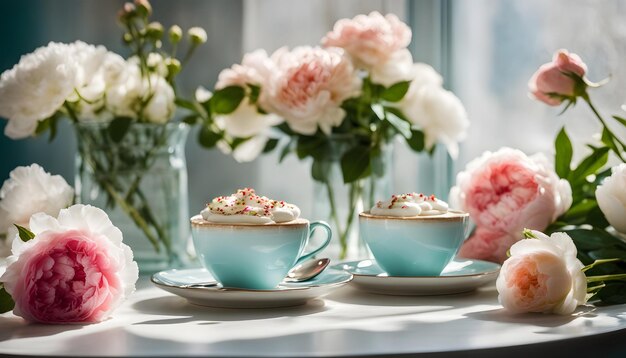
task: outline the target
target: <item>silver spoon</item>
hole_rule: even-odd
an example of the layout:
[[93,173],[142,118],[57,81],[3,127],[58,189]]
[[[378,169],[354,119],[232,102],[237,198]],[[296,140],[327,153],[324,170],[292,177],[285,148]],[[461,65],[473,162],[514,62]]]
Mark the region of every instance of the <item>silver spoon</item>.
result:
[[[325,258],[309,260],[296,266],[289,271],[283,282],[301,282],[309,280],[320,274],[329,264],[331,259]],[[184,285],[175,284],[172,282],[166,282],[180,288],[191,288],[212,287],[217,286],[218,282],[212,281],[210,282],[203,282]]]

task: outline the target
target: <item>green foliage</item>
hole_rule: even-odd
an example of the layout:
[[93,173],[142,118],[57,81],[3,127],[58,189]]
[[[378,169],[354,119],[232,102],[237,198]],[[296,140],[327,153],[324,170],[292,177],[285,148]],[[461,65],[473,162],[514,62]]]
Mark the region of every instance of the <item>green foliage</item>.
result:
[[216,114],[229,114],[236,110],[236,109],[244,98],[245,96],[245,92],[244,88],[237,86],[229,86],[216,91],[215,91],[213,95],[209,101],[212,112]]
[[0,314],[5,313],[10,311],[14,309],[15,304],[13,300],[10,295],[6,291],[2,283],[0,283]]
[[555,169],[558,176],[562,178],[567,178],[570,172],[570,167],[573,154],[573,150],[571,142],[566,132],[564,126],[556,137],[555,144],[555,149],[556,153],[555,158]]
[[402,81],[404,82],[399,82],[386,89],[381,92],[381,98],[386,101],[393,102],[397,102],[403,99],[408,90],[410,85],[410,81]]
[[267,141],[263,150],[263,153],[267,153],[270,152],[276,148],[278,144],[279,140],[277,139],[272,138]]
[[370,174],[371,149],[368,147],[359,145],[359,146],[354,147],[345,152],[341,159],[341,166],[344,183],[348,183],[353,182],[361,178],[366,177]]
[[207,125],[203,125],[198,133],[198,141],[200,145],[206,148],[213,148],[222,137],[220,134],[215,132],[211,127]]
[[13,225],[18,229],[18,234],[20,238],[23,242],[26,242],[34,238],[35,236],[35,234],[29,230],[28,229],[16,224]]
[[117,117],[110,122],[107,129],[109,137],[115,142],[120,142],[124,138],[128,131],[134,119],[127,117]]

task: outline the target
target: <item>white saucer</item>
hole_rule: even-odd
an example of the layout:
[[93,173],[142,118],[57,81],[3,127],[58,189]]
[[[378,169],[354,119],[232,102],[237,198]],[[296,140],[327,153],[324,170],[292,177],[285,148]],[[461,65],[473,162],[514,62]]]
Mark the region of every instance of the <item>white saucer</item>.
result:
[[173,269],[159,272],[153,275],[151,281],[159,288],[187,299],[190,303],[204,306],[228,308],[269,308],[295,306],[304,304],[309,300],[321,297],[326,295],[335,289],[348,283],[354,277],[349,273],[341,270],[327,269],[316,277],[306,282],[293,283],[282,282],[276,289],[268,290],[257,290],[230,288],[223,288],[219,285],[208,287],[183,287],[197,283],[216,281],[210,273],[201,267],[194,269]]
[[390,276],[379,267],[374,260],[365,260],[344,262],[331,267],[335,269],[345,270],[354,276],[352,283],[355,287],[371,293],[391,295],[435,295],[452,294],[472,291],[482,286],[492,282],[497,278],[501,266],[494,263],[478,260],[456,259],[444,269],[441,276],[411,276],[407,277],[395,276]]

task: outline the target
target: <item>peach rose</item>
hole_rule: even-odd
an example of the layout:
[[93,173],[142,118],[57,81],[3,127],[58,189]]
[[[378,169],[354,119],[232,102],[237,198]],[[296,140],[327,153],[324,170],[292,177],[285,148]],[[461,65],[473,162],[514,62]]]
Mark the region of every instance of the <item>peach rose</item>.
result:
[[556,106],[562,103],[564,99],[576,97],[578,95],[576,85],[577,81],[570,76],[583,77],[587,70],[587,66],[578,55],[568,52],[567,50],[561,49],[555,53],[552,62],[542,65],[532,76],[528,84],[531,95],[536,99],[552,106]]
[[[457,175],[457,185],[451,189],[450,198],[452,206],[468,212],[479,229],[488,231],[489,235],[472,235],[461,250],[465,257],[481,259],[503,259],[509,244],[522,238],[521,232],[525,227],[538,230],[543,230],[570,207],[572,201],[571,188],[568,182],[559,178],[542,155],[528,157],[523,152],[509,148],[503,148],[494,153],[486,152],[480,157],[467,164],[466,169]],[[470,248],[490,246],[494,251],[490,253],[483,249],[475,251]],[[480,244],[473,240],[486,241]],[[495,240],[503,241],[496,245]]]
[[272,76],[265,91],[268,97],[269,110],[284,118],[291,129],[300,134],[313,135],[319,127],[325,134],[330,134],[333,127],[340,125],[345,115],[345,111],[340,107],[344,100],[358,95],[360,90],[361,82],[350,61],[340,48],[298,47],[289,52],[285,47],[278,50],[271,56],[278,69]]
[[336,22],[332,31],[327,34],[321,41],[324,47],[342,47],[353,59],[358,68],[370,69],[376,66],[386,63],[397,51],[406,49],[410,42],[412,34],[409,27],[392,14],[382,15],[375,11],[367,15],[359,15],[351,19],[342,19]]
[[510,248],[511,257],[504,262],[497,280],[496,285],[499,295],[498,299],[505,309],[513,313],[532,312],[538,312],[564,314],[571,314],[578,306],[586,303],[587,285],[586,277],[582,270],[584,266],[577,258],[577,250],[571,238],[566,233],[554,233],[550,237],[538,231],[532,231],[533,238],[523,240],[516,243]]
[[92,206],[74,205],[67,209],[61,210],[57,218],[41,213],[33,215],[30,220],[30,229],[36,236],[27,242],[17,239],[13,241],[13,256],[8,257],[8,265],[0,280],[15,302],[14,314],[20,316],[29,321],[52,323],[98,322],[108,317],[134,290],[138,275],[138,268],[129,247],[122,243],[122,232],[112,224],[105,212]]

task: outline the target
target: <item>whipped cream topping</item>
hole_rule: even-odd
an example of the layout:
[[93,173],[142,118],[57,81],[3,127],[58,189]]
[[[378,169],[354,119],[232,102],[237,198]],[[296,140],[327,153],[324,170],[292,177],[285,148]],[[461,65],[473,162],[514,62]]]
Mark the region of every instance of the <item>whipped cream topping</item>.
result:
[[392,195],[391,199],[387,201],[378,201],[376,205],[370,210],[370,215],[381,216],[386,216],[405,217],[418,216],[441,215],[448,212],[448,203],[438,199],[433,195],[427,196],[423,194],[413,193],[405,193],[407,194]]
[[252,224],[258,224],[279,223],[291,221],[297,219],[300,215],[300,209],[296,206],[283,201],[273,200],[266,197],[257,195],[254,189],[250,188],[244,188],[229,196],[221,196],[213,199],[201,213],[201,216],[207,221],[217,223]]

